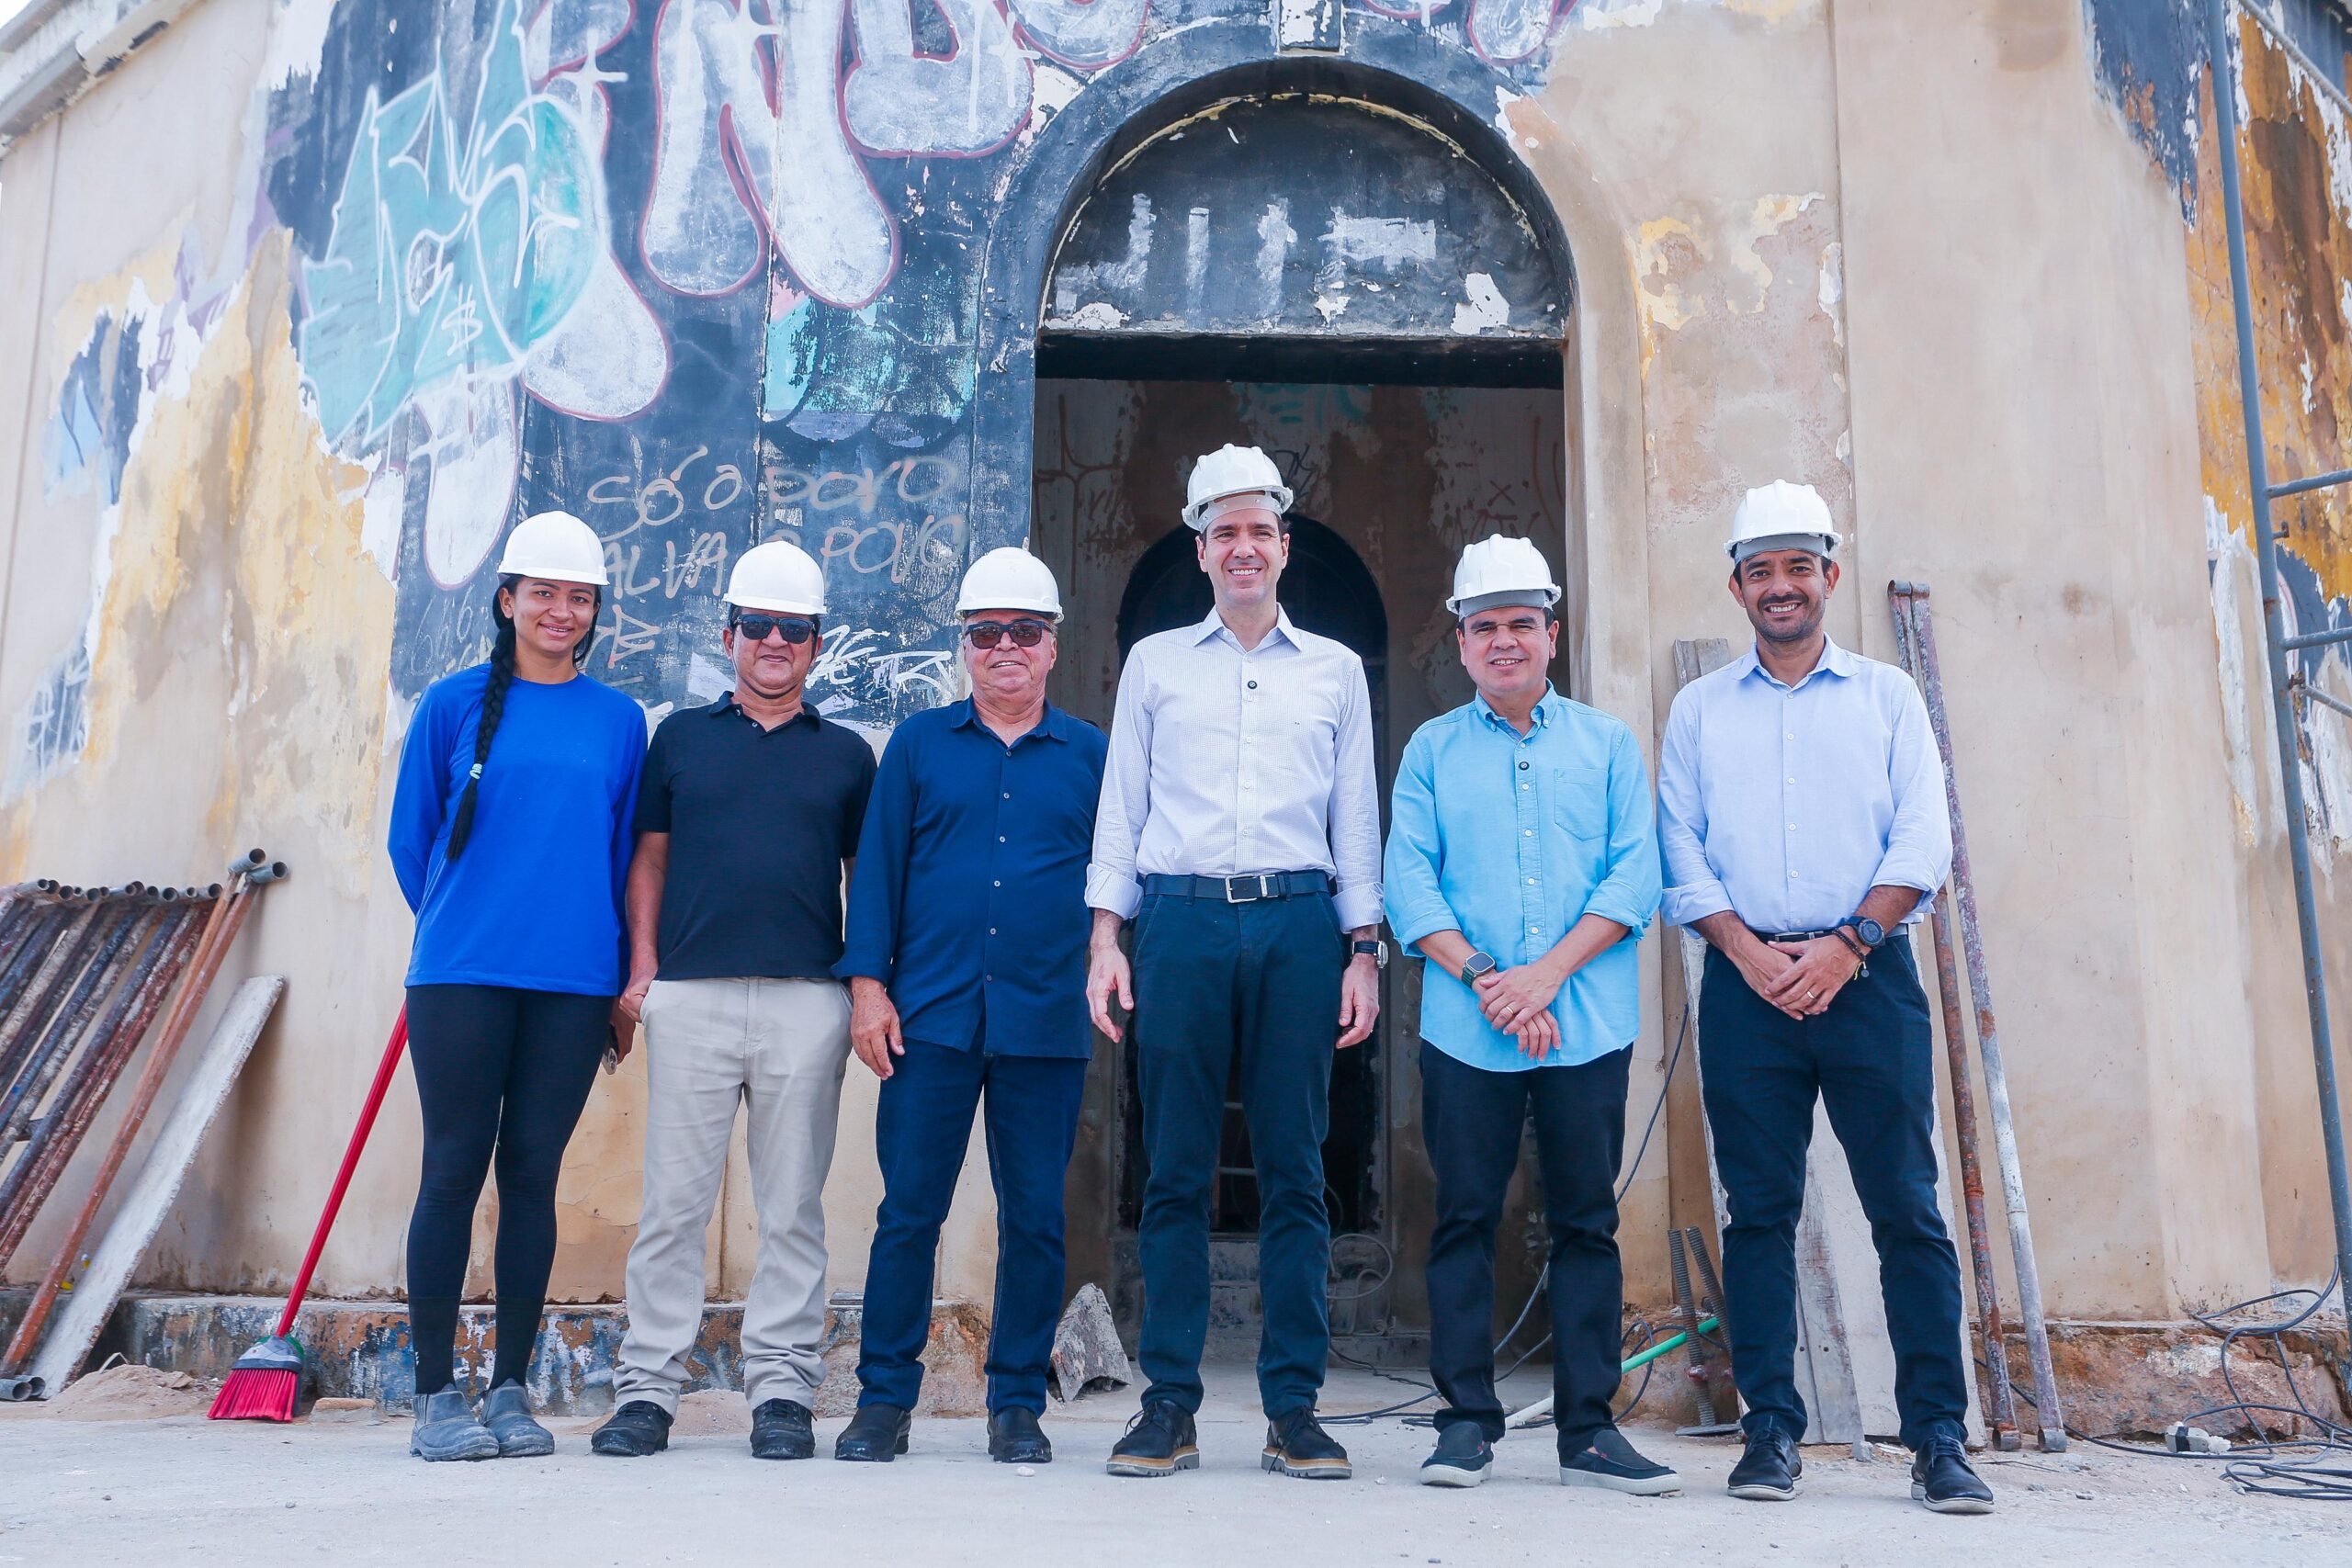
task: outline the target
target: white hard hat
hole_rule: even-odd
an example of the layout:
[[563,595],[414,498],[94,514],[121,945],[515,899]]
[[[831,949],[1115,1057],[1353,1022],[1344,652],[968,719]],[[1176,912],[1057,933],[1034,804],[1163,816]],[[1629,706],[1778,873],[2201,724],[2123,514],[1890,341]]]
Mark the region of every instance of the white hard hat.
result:
[[1294,500],[1293,491],[1283,483],[1278,468],[1261,449],[1227,445],[1196,461],[1188,480],[1187,502],[1182,514],[1185,524],[1196,530],[1204,530],[1208,522],[1206,512],[1214,502],[1234,496],[1261,493],[1268,497],[1276,514],[1286,513]]
[[1827,558],[1840,543],[1826,502],[1813,486],[1781,480],[1747,491],[1736,510],[1726,550],[1736,564],[1756,554],[1770,550],[1804,549]]
[[1062,613],[1057,585],[1051,571],[1044,562],[1020,547],[1003,547],[986,552],[971,564],[963,579],[955,610],[958,615],[984,610],[1027,611],[1059,618]]
[[534,513],[516,525],[508,536],[498,568],[498,574],[605,587],[608,583],[604,546],[593,528],[575,516],[559,509]]
[[797,545],[780,538],[755,546],[740,556],[729,576],[725,601],[735,607],[773,613],[819,616],[825,615],[825,581],[821,566]]
[[1449,611],[1460,617],[1498,605],[1525,604],[1549,608],[1556,604],[1561,593],[1538,547],[1529,539],[1496,535],[1471,544],[1464,551],[1455,570],[1453,595],[1446,601]]

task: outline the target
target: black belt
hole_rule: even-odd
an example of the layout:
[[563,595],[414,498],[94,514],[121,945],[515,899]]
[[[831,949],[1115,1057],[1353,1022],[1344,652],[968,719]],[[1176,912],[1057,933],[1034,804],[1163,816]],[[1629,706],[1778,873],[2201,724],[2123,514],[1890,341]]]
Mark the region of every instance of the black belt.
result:
[[1837,935],[1837,929],[1771,933],[1751,929],[1752,933],[1764,942],[1795,942],[1817,940]]
[[1168,896],[1235,904],[1333,893],[1334,886],[1330,874],[1316,871],[1221,876],[1153,874],[1142,878],[1143,890],[1147,896]]

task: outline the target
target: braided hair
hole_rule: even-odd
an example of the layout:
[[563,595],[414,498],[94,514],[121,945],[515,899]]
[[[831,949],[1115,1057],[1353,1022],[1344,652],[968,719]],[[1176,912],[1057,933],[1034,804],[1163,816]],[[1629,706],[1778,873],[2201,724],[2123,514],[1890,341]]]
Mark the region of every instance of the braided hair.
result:
[[[492,600],[492,614],[498,627],[478,725],[472,766],[454,812],[445,861],[454,864],[469,840],[477,809],[480,782],[503,714],[505,702],[515,676],[516,630],[504,601],[522,578],[518,573],[502,576]],[[571,650],[575,670],[583,666],[596,632],[593,611],[589,630]],[[597,590],[597,610],[601,611],[602,591]]]

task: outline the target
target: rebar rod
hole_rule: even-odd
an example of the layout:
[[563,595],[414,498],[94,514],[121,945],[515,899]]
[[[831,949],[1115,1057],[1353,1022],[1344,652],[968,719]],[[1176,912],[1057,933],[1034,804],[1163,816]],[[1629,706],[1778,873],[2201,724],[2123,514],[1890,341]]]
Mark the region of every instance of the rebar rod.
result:
[[[1989,1438],[1997,1450],[2013,1452],[2021,1447],[2007,1360],[2000,1300],[1993,1261],[1982,1174],[1979,1129],[1959,990],[1960,974],[1951,940],[1951,912],[1949,887],[1938,887],[1931,905],[1929,925],[1938,977],[1963,1199],[1986,1377],[1981,1387]],[[1919,674],[1911,599],[1906,583],[1889,584],[1899,654],[1904,668],[1917,682]]]
[[2290,675],[2277,542],[2271,506],[2240,175],[2234,78],[2230,62],[2229,0],[2208,0],[2209,84],[2216,118],[2240,386],[2256,557],[2263,598],[2265,644],[2301,945],[2324,1150],[2333,1216],[2337,1280],[2347,1308],[2352,1308],[2352,1170],[2348,1170],[2334,1052],[2315,889]]
[[11,1083],[32,1047],[28,1043],[19,1048],[19,1042],[37,1039],[37,1032],[30,1027],[35,1018],[47,1013],[51,993],[62,971],[78,966],[99,913],[96,906],[68,905],[72,914],[14,998],[0,998],[0,1083]]
[[1916,582],[1904,585],[1912,603],[1912,633],[1919,663],[1920,684],[1943,766],[1952,847],[1951,880],[1973,1010],[1978,1050],[1984,1076],[2013,1260],[2020,1298],[2020,1314],[2036,1388],[2034,1396],[2041,1449],[2050,1452],[2064,1451],[2068,1443],[2052,1365],[2026,1196],[1980,924],[1963,816],[1960,802],[1927,584]]
[[0,1097],[0,1157],[22,1137],[51,1085],[87,1028],[112,977],[118,957],[137,922],[135,911],[107,909],[103,931],[57,1008],[50,1011],[47,1025],[16,1079]]

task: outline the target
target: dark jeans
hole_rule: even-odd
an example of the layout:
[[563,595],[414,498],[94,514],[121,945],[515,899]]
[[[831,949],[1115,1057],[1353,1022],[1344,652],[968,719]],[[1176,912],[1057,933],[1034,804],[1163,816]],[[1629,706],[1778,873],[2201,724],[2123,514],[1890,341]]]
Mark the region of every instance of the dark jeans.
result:
[[965,1159],[973,1116],[983,1102],[985,1136],[997,1205],[999,1246],[995,1299],[987,1369],[989,1409],[1045,1410],[1047,1371],[1065,1283],[1064,1181],[1078,1123],[1088,1063],[1083,1059],[993,1055],[907,1040],[894,1073],[880,1088],[876,1143],[885,1186],[867,1272],[859,1366],[860,1404],[881,1404],[912,1410],[919,1397],[930,1324],[939,1234]]
[[408,1235],[408,1289],[417,1393],[431,1393],[453,1382],[453,1346],[476,1206],[486,1176],[495,1164],[500,1201],[494,1258],[497,1334],[492,1383],[526,1380],[556,1248],[556,1185],[564,1152],[590,1092],[607,1036],[612,998],[490,986],[428,985],[406,990],[410,1058],[424,1115],[421,1183]]
[[1808,1418],[1792,1373],[1797,1325],[1794,1242],[1816,1094],[1846,1154],[1880,1260],[1881,1285],[1895,1362],[1895,1393],[1903,1442],[1917,1449],[1934,1435],[1962,1436],[1966,1404],[1958,1262],[1938,1203],[1930,1018],[1907,939],[1898,936],[1872,954],[1865,975],[1847,984],[1819,1018],[1792,1020],[1758,997],[1726,957],[1710,948],[1699,1012],[1703,1101],[1730,1216],[1722,1242],[1729,1336],[1736,1385],[1748,1408],[1743,1423],[1751,1434],[1773,1424],[1801,1440]]
[[1561,1454],[1580,1452],[1596,1431],[1611,1425],[1611,1403],[1621,1382],[1622,1269],[1614,1236],[1618,1220],[1614,1186],[1622,1156],[1630,1050],[1621,1050],[1585,1064],[1502,1073],[1465,1065],[1424,1041],[1420,1054],[1425,1142],[1436,1178],[1436,1217],[1427,1265],[1432,1375],[1445,1404],[1434,1416],[1440,1430],[1459,1422],[1476,1422],[1491,1443],[1504,1436],[1504,1414],[1494,1389],[1496,1235],[1520,1151],[1521,1127],[1532,1111],[1551,1246],[1548,1298],[1553,1330],[1555,1410]]
[[1238,1053],[1242,1100],[1260,1194],[1259,1277],[1263,1315],[1258,1373],[1264,1411],[1272,1417],[1315,1405],[1329,1350],[1326,1286],[1330,1237],[1320,1147],[1326,1136],[1344,945],[1330,897],[1316,895],[1234,905],[1155,894],[1139,909],[1136,938],[1136,1010],[1147,1177],[1138,1243],[1146,1295],[1139,1349],[1148,1401],[1166,1399],[1196,1412],[1204,1396],[1199,1372],[1210,1306],[1208,1228],[1228,1077]]

